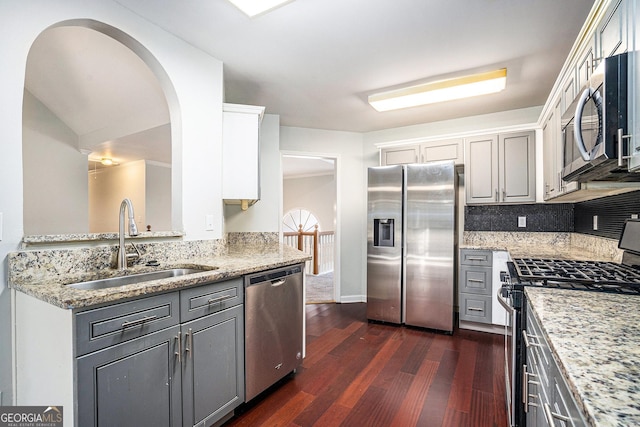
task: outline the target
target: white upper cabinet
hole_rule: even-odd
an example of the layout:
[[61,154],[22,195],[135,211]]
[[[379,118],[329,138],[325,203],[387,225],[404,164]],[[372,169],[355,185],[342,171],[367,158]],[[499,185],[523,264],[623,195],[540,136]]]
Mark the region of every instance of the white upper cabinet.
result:
[[630,121],[628,134],[631,134],[629,149],[630,159],[628,160],[629,170],[633,171],[640,172],[640,118],[640,79],[640,56],[637,52],[640,48],[640,27],[640,22],[637,22],[640,5],[639,0],[629,1],[629,10],[628,15],[634,18],[630,20],[631,28],[636,28],[637,30],[633,32],[636,38],[630,38],[629,43],[630,50],[636,53],[630,56],[628,64],[628,72],[629,80],[628,84],[629,90],[629,95],[628,116],[635,119]]
[[380,163],[382,166],[389,165],[398,165],[416,163],[426,163],[435,161],[454,160],[456,165],[460,165],[464,164],[464,146],[462,138],[424,142],[417,144],[405,145],[394,147],[390,147],[381,149],[381,159]]
[[535,202],[535,133],[531,131],[465,138],[465,178],[466,200],[467,204],[486,204]]
[[451,139],[439,141],[434,141],[422,143],[420,147],[421,157],[421,162],[424,163],[435,161],[453,160],[457,166],[464,164],[464,146],[462,138],[457,138],[455,139]]
[[417,163],[419,155],[420,148],[418,144],[414,145],[385,148],[381,150],[381,166],[399,165]]
[[598,53],[598,64],[604,58],[627,51],[627,29],[626,25],[627,19],[627,0],[618,0],[612,2],[603,20],[597,28],[596,34]]
[[223,200],[229,204],[241,204],[243,210],[260,199],[260,153],[259,146],[260,126],[264,113],[265,107],[230,104],[223,104],[223,174]]

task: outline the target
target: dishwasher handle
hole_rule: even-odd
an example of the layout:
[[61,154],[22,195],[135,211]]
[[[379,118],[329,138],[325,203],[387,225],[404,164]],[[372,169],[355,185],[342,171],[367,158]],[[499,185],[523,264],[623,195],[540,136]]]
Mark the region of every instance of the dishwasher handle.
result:
[[287,277],[296,274],[302,274],[302,268],[300,264],[295,266],[279,270],[272,272],[270,272],[249,277],[246,283],[249,286],[271,282],[271,285],[275,287],[281,285],[285,283]]
[[282,279],[275,280],[271,282],[271,286],[273,287],[277,287],[282,285],[286,282],[286,278],[282,278]]

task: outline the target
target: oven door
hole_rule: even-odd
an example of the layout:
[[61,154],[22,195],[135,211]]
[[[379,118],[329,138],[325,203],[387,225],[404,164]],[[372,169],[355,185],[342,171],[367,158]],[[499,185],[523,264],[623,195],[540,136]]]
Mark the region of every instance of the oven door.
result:
[[[517,310],[513,307],[512,298],[512,291],[504,286],[497,292],[497,300],[504,308],[506,312],[505,327],[505,335],[504,358],[506,401],[506,405],[509,427],[517,426],[517,413],[518,409],[517,388],[517,381],[518,376],[516,368],[516,356],[517,324],[516,320]],[[507,294],[506,298],[503,294]]]

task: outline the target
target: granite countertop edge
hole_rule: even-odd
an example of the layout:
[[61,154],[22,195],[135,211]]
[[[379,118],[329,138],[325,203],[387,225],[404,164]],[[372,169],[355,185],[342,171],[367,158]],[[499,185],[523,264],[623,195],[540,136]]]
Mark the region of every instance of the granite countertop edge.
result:
[[64,285],[122,275],[115,270],[88,272],[78,274],[65,274],[33,278],[27,278],[8,283],[9,287],[63,309],[79,309],[109,303],[113,303],[138,297],[177,290],[243,276],[248,274],[301,263],[311,259],[310,255],[282,245],[270,248],[258,246],[236,249],[222,255],[206,256],[184,260],[177,259],[155,267],[135,266],[127,269],[126,275],[176,268],[202,268],[202,272],[180,276],[97,290],[85,290],[68,287]]
[[[592,426],[607,426],[640,425],[640,407],[634,403],[640,389],[640,335],[626,327],[630,322],[640,321],[640,297],[607,293],[595,293],[571,290],[526,287],[525,292],[555,360],[576,402],[581,409],[588,424]],[[594,304],[594,298],[598,298],[598,304]]]

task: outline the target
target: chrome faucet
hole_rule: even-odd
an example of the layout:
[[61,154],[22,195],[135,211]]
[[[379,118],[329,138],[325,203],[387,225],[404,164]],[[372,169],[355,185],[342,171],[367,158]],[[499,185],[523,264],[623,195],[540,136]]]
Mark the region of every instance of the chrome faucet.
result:
[[138,235],[137,227],[134,218],[134,208],[129,198],[125,198],[120,205],[119,216],[119,245],[117,257],[117,270],[125,270],[127,267],[127,262],[129,258],[138,258],[140,255],[134,244],[134,249],[136,249],[137,254],[128,254],[127,255],[125,245],[124,226],[125,218],[124,219],[125,209],[128,209],[129,219],[129,228],[128,232],[129,236],[134,236]]

